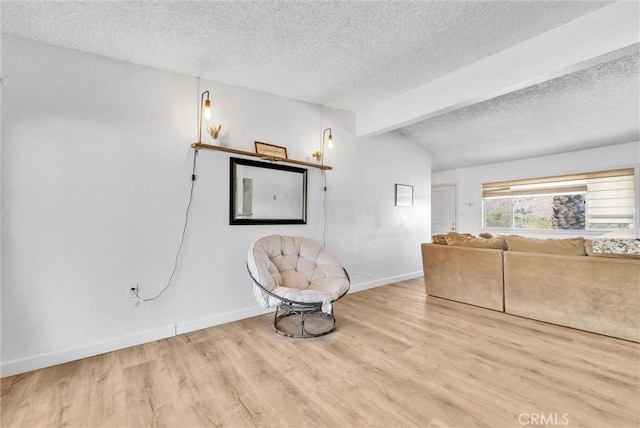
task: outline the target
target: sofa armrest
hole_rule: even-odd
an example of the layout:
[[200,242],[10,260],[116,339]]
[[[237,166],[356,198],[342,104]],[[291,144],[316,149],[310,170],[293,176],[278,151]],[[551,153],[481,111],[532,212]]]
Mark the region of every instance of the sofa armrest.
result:
[[425,288],[428,295],[435,296],[499,311],[504,311],[503,296],[503,265],[502,250],[494,249],[484,249],[430,244],[424,243],[422,247],[422,254]]

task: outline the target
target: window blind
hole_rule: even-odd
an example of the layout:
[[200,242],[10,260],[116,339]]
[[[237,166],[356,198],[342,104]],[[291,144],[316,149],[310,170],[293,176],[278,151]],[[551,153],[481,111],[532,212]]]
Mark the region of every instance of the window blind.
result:
[[484,199],[533,196],[573,194],[586,194],[586,217],[587,227],[602,227],[613,223],[633,225],[634,211],[634,168],[621,169],[587,173],[529,179],[486,183],[482,187],[482,194]]
[[586,217],[587,227],[592,224],[595,228],[599,224],[604,224],[619,223],[632,225],[634,221],[634,178],[632,173],[631,175],[597,178],[588,180],[587,187]]

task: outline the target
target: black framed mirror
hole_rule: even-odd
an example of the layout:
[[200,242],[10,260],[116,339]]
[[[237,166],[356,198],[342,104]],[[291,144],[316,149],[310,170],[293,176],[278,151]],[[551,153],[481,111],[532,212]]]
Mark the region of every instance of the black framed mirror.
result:
[[276,164],[231,157],[230,162],[230,225],[273,224],[306,224],[307,208],[307,169],[280,164]]

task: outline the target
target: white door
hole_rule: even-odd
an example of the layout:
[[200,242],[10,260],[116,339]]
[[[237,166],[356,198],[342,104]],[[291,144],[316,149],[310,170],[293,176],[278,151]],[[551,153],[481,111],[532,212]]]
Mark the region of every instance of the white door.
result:
[[431,207],[432,235],[446,233],[456,230],[456,196],[457,192],[456,185],[447,185],[443,186],[432,187]]

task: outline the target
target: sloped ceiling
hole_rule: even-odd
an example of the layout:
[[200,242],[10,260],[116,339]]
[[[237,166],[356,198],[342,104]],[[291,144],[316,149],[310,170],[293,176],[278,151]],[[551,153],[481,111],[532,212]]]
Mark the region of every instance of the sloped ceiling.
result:
[[640,67],[639,54],[634,53],[501,96],[463,108],[402,128],[400,132],[436,154],[435,170],[439,170],[540,156],[608,145],[640,141],[640,88],[638,71]]
[[[2,33],[131,62],[355,112],[429,82],[462,67],[609,5],[611,1],[410,1],[388,2],[348,1],[259,1],[5,1],[0,2]],[[561,78],[402,128],[401,132],[432,151],[434,170],[582,148],[639,138],[637,122],[630,117],[637,112],[637,56],[568,78]],[[635,100],[635,110],[628,108]]]

